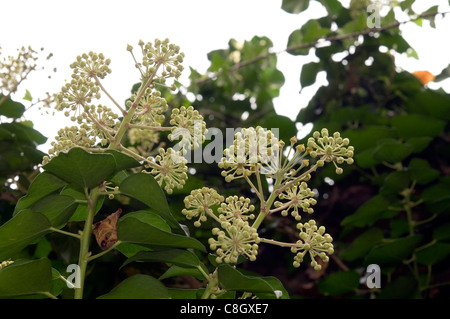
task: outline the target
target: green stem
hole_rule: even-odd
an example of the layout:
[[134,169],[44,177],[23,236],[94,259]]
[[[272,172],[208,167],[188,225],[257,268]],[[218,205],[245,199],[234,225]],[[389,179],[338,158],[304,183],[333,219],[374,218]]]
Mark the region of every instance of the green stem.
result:
[[120,144],[123,137],[129,126],[137,107],[139,104],[147,88],[152,84],[158,70],[162,63],[158,63],[155,67],[155,70],[148,79],[145,79],[142,83],[140,87],[137,95],[129,110],[124,113],[124,116],[117,133],[114,139],[110,144],[109,149],[116,150]]
[[112,246],[105,250],[95,255],[88,257],[87,260],[89,262],[102,256],[106,254],[116,248],[121,242],[122,241],[118,240]]
[[81,236],[77,234],[65,231],[52,227],[49,229],[54,232],[56,232],[69,236],[74,237],[78,239],[81,239]]
[[89,248],[93,225],[93,221],[95,213],[97,203],[99,195],[99,191],[98,187],[92,189],[89,194],[88,188],[84,190],[88,201],[87,216],[85,222],[84,228],[81,234],[80,243],[80,251],[78,264],[80,273],[80,288],[75,288],[75,299],[83,299],[83,294],[84,282],[86,274],[87,265],[89,261]]
[[207,278],[209,278],[207,286],[202,296],[201,295],[201,299],[206,299],[210,298],[210,297],[213,292],[213,290],[216,290],[218,286],[218,281],[217,268],[216,269],[214,272],[215,273],[210,274]]

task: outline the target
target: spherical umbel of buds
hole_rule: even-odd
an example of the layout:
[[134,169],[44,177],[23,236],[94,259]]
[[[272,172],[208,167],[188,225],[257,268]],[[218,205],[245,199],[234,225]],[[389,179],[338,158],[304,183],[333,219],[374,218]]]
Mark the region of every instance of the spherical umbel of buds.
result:
[[287,188],[284,192],[279,195],[279,199],[285,200],[289,201],[284,203],[278,201],[274,203],[275,207],[283,208],[281,213],[283,216],[287,216],[289,211],[291,211],[291,215],[298,221],[302,218],[299,213],[299,208],[304,212],[311,214],[314,210],[311,206],[317,203],[316,199],[312,198],[316,195],[308,186],[305,181],[300,183],[295,183],[290,187]]
[[224,197],[218,194],[216,190],[208,187],[202,187],[204,188],[192,190],[190,194],[184,199],[184,203],[186,208],[182,210],[182,214],[185,215],[188,220],[198,217],[197,221],[194,222],[194,226],[198,227],[201,226],[201,222],[205,222],[207,219],[207,214],[213,214],[211,206],[218,205],[224,201]]
[[249,226],[248,222],[241,219],[236,218],[231,220],[231,222],[223,222],[221,226],[225,230],[221,230],[218,228],[213,228],[212,231],[213,235],[217,236],[218,239],[210,238],[208,242],[211,250],[215,250],[217,255],[216,262],[219,263],[225,262],[226,263],[237,263],[239,255],[244,255],[248,257],[250,261],[255,261],[258,253],[258,244],[260,240],[256,229]]
[[325,233],[325,227],[323,226],[317,227],[316,223],[313,219],[308,222],[303,224],[298,222],[297,227],[300,231],[299,235],[300,239],[297,241],[295,246],[290,249],[295,254],[293,263],[294,267],[299,267],[305,256],[308,252],[311,260],[311,266],[316,270],[320,270],[321,266],[315,259],[316,255],[324,262],[328,262],[329,258],[326,254],[333,254],[334,250],[332,242],[333,240],[331,236]]
[[222,203],[218,210],[220,214],[219,218],[223,221],[230,221],[235,218],[244,220],[245,222],[249,219],[254,219],[256,215],[247,213],[252,213],[255,209],[255,205],[250,205],[250,199],[242,196],[241,197],[235,196],[230,196],[225,199],[225,203]]
[[155,159],[159,166],[146,165],[146,167],[152,167],[151,174],[153,175],[160,186],[164,186],[165,191],[169,194],[172,193],[174,188],[181,189],[184,185],[188,177],[187,174],[187,167],[186,165],[187,161],[180,153],[176,151],[171,148],[168,148],[167,151],[160,147],[159,151],[159,155],[157,155]]
[[196,110],[191,106],[187,107],[187,108],[183,106],[178,109],[174,109],[172,110],[170,123],[173,127],[171,134],[170,133],[168,137],[171,141],[181,139],[178,143],[179,146],[184,149],[191,149],[198,148],[205,140],[205,134],[207,133],[206,124],[203,120],[203,116]]
[[318,157],[317,165],[320,167],[324,165],[325,162],[331,162],[335,165],[337,174],[342,174],[343,170],[336,165],[346,162],[347,164],[351,164],[355,161],[353,160],[354,150],[353,146],[349,146],[349,139],[341,137],[339,132],[335,132],[333,136],[329,136],[328,130],[325,128],[320,131],[322,132],[315,131],[312,138],[311,136],[308,140],[307,146],[311,157],[315,158]]
[[98,54],[91,51],[87,54],[85,53],[81,55],[77,56],[76,61],[69,66],[73,69],[73,78],[97,78],[104,79],[107,74],[111,73],[111,69],[109,67],[110,62],[111,64],[111,59],[105,59],[104,55],[101,53]]

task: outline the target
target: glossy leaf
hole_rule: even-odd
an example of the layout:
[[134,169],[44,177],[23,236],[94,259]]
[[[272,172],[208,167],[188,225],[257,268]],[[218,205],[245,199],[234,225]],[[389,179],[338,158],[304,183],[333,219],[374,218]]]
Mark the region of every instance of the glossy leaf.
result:
[[365,265],[374,264],[396,264],[400,263],[411,255],[414,250],[420,243],[422,239],[422,235],[415,235],[407,237],[393,240],[390,242],[376,246],[370,251],[365,261]]
[[49,293],[50,291],[52,277],[51,264],[47,258],[43,258],[38,260],[20,260],[0,270],[0,298],[7,298]]
[[16,205],[14,213],[18,213],[20,210],[32,207],[36,202],[45,197],[53,193],[67,185],[67,182],[60,179],[53,175],[46,172],[43,172],[38,175],[31,184],[27,194],[21,198]]
[[146,219],[142,218],[142,216],[134,216],[133,213],[130,213],[119,219],[118,228],[118,239],[123,242],[128,243],[133,243],[146,246],[159,247],[194,248],[205,252],[205,247],[197,240],[193,238],[171,233],[168,229],[162,226],[163,221],[158,215],[154,214],[153,217],[158,217],[159,219],[154,218],[154,220]]
[[150,276],[138,274],[124,280],[110,292],[97,298],[99,299],[167,299],[171,297],[168,290],[161,282],[154,278]]
[[183,276],[192,276],[198,279],[199,280],[203,280],[205,279],[202,273],[196,268],[187,268],[174,265],[173,265],[161,275],[158,279],[161,280],[174,277]]
[[345,260],[352,261],[361,258],[365,258],[372,248],[376,245],[380,243],[383,238],[383,233],[381,229],[377,228],[371,228],[356,238],[353,242],[351,247],[341,253],[341,258]]
[[80,148],[72,148],[68,153],[61,153],[44,166],[44,169],[48,172],[69,183],[73,183],[84,188],[91,188],[96,186],[101,182],[105,180],[115,172],[116,166],[116,162],[113,155],[105,153],[90,153]]
[[51,225],[48,219],[43,214],[34,212],[28,209],[20,212],[0,227],[0,260],[6,260],[12,257],[26,247],[47,233],[50,229]]
[[321,70],[321,63],[311,62],[310,63],[304,64],[302,67],[301,75],[300,76],[300,80],[301,88],[303,88],[311,85],[315,83],[318,72]]
[[283,0],[282,3],[281,8],[288,13],[297,14],[304,11],[305,10],[309,7],[309,0]]
[[[191,267],[195,268],[203,266],[203,265],[195,254],[190,251],[186,250],[176,249],[170,249],[166,250],[148,251],[143,251],[139,252],[135,255],[128,259],[122,266],[123,267],[133,262],[162,262],[177,265],[181,267]],[[205,267],[206,272],[208,272],[206,269]]]
[[75,211],[78,205],[75,201],[75,199],[69,196],[54,194],[46,197],[37,202],[32,208],[33,212],[41,213],[47,217],[53,227],[57,227],[65,225]]
[[446,122],[434,118],[426,117],[416,114],[408,114],[406,115],[397,115],[391,119],[391,123],[394,128],[396,128],[400,136],[404,138],[419,137],[425,136],[426,137],[435,137],[439,135],[443,130],[445,126]]
[[[279,290],[280,286],[270,283],[263,277],[247,276],[243,275],[240,271],[226,264],[223,264],[218,267],[218,276],[219,282],[222,287],[227,290],[238,291],[245,291],[257,293],[262,292],[272,293],[276,296],[276,291]],[[289,298],[283,294],[280,298]],[[269,278],[277,279],[273,277]]]
[[354,214],[347,217],[341,222],[341,226],[345,226],[349,225],[359,227],[365,226],[371,224],[377,220],[383,217],[383,212],[385,212],[390,204],[390,201],[381,195],[377,195],[362,205]]
[[450,254],[450,243],[445,243],[437,242],[432,245],[420,250],[416,253],[417,261],[418,263],[426,265],[433,265],[447,258]]
[[122,181],[119,187],[121,193],[132,198],[136,199],[145,204],[157,213],[161,215],[169,224],[171,227],[180,228],[180,226],[170,211],[167,202],[165,194],[153,176],[143,173],[137,173],[129,176]]
[[[9,97],[1,104],[0,105],[0,116],[5,116],[9,118],[16,118],[16,119],[21,117],[25,111],[25,106],[22,104],[18,102],[14,101]],[[0,94],[0,99],[4,97]]]

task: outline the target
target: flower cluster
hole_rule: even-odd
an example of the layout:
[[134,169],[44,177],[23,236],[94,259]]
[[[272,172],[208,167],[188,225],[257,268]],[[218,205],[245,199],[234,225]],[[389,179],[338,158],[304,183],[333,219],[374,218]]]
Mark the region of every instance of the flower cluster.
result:
[[16,57],[10,56],[3,58],[0,62],[0,93],[3,93],[4,96],[7,96],[16,91],[19,85],[27,76],[30,72],[36,68],[36,62],[37,58],[36,54],[37,52],[30,47],[27,48],[23,47],[18,49],[18,53]]
[[258,253],[258,244],[260,240],[256,229],[250,226],[248,222],[238,218],[234,218],[229,222],[224,222],[221,224],[222,230],[218,228],[213,228],[212,231],[213,235],[217,236],[218,239],[210,238],[208,242],[211,250],[215,250],[217,255],[216,260],[217,263],[237,263],[239,255],[244,255],[248,257],[250,261],[255,261]]
[[168,137],[171,141],[179,139],[181,136],[181,141],[177,144],[184,149],[193,149],[199,147],[205,140],[205,134],[207,133],[206,124],[203,120],[203,116],[196,110],[191,106],[187,107],[187,108],[183,106],[178,109],[174,109],[172,110],[170,123],[173,127],[171,134],[170,133]]
[[207,218],[206,214],[213,214],[211,207],[212,206],[218,205],[224,201],[224,197],[218,194],[216,190],[208,187],[202,187],[204,188],[192,190],[190,194],[184,199],[184,203],[186,208],[182,210],[182,214],[185,215],[188,220],[198,217],[197,221],[194,222],[194,226],[199,227],[201,224],[201,222],[205,222]]
[[255,205],[250,205],[250,198],[244,198],[243,196],[239,197],[235,195],[236,196],[230,196],[225,199],[225,203],[222,203],[218,209],[219,215],[220,220],[229,222],[234,219],[240,219],[246,221],[249,219],[254,219],[256,215],[247,213],[252,213],[255,209]]
[[[153,127],[159,127],[165,118],[164,113],[168,110],[168,105],[165,99],[161,97],[161,92],[153,89],[147,88],[145,93],[140,100],[137,105],[136,110],[133,115],[133,124],[142,125]],[[127,107],[131,107],[132,103],[131,101],[136,99],[136,93],[131,96],[131,99],[132,100],[127,101]]]
[[281,193],[278,197],[283,200],[288,200],[288,203],[283,203],[277,200],[273,205],[279,209],[277,210],[282,210],[281,214],[286,217],[291,209],[291,214],[298,222],[301,218],[301,215],[299,213],[299,208],[304,212],[311,214],[314,210],[311,206],[316,204],[317,200],[314,198],[315,194],[308,186],[305,181],[300,183],[295,183],[286,189],[285,192]]
[[111,73],[111,69],[109,67],[110,62],[111,64],[111,59],[105,59],[105,57],[102,53],[98,54],[91,51],[87,54],[85,53],[76,57],[76,61],[71,64],[70,67],[73,71],[72,77],[75,79],[81,78],[85,79],[90,78],[97,78],[104,79],[107,74]]
[[224,150],[224,156],[219,164],[219,168],[223,169],[222,174],[227,182],[240,178],[247,177],[258,171],[268,174],[272,174],[278,171],[279,157],[279,141],[276,137],[270,130],[266,130],[261,127],[251,128],[245,128],[240,132],[236,133],[233,144]]
[[300,231],[300,240],[297,241],[295,246],[291,248],[291,252],[296,253],[293,263],[294,267],[299,267],[305,256],[308,253],[311,259],[311,266],[316,270],[321,270],[321,265],[316,261],[315,257],[318,256],[324,262],[328,262],[329,258],[326,254],[333,254],[334,250],[332,242],[333,240],[331,236],[325,232],[325,227],[323,226],[317,227],[315,220],[309,220],[309,222],[303,224],[298,222],[297,227]]
[[353,158],[354,150],[353,146],[349,146],[349,139],[341,137],[339,132],[335,132],[333,136],[329,136],[328,130],[324,128],[321,132],[315,131],[313,137],[309,137],[307,145],[310,156],[313,158],[320,157],[316,164],[320,167],[322,166],[327,162],[331,162],[335,165],[337,174],[342,174],[343,169],[337,166],[337,164],[341,164],[345,162],[348,164],[352,164],[354,162]]
[[172,193],[174,188],[181,189],[184,185],[188,177],[187,172],[186,159],[179,154],[180,153],[175,151],[171,148],[168,148],[167,151],[160,147],[159,154],[155,157],[156,165],[153,165],[153,161],[146,165],[147,168],[152,168],[151,173],[153,175],[160,186],[164,186],[165,191],[170,194]]

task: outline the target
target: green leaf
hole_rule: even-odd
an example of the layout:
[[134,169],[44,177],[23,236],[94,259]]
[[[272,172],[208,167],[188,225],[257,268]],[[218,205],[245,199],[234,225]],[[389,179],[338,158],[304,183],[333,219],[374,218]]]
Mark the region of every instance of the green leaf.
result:
[[123,170],[137,167],[141,165],[137,160],[120,152],[113,150],[108,150],[104,153],[113,155],[115,162],[115,171],[121,171]]
[[414,250],[420,243],[422,239],[422,235],[415,235],[407,237],[393,240],[387,243],[379,245],[373,248],[369,253],[365,261],[365,265],[374,264],[388,264],[388,265],[401,263],[404,260],[408,258],[412,254]]
[[[271,277],[265,277],[247,276],[243,275],[240,271],[230,266],[231,265],[222,264],[217,268],[218,274],[218,279],[220,284],[224,289],[232,291],[246,291],[256,293],[261,292],[277,294],[279,290],[276,286],[269,282],[266,278],[277,278]],[[280,298],[289,298],[283,294]]]
[[450,77],[450,63],[447,67],[442,70],[439,74],[435,76],[434,82],[439,82],[445,80]]
[[309,0],[283,0],[282,3],[281,8],[288,13],[297,14],[304,11],[305,10],[309,7]]
[[2,127],[10,132],[16,141],[21,142],[27,145],[33,146],[37,146],[46,142],[47,138],[41,134],[41,133],[30,127],[26,124],[27,122],[21,123],[23,122],[16,122],[12,123],[2,123]]
[[440,172],[436,170],[431,168],[428,161],[418,158],[413,158],[410,162],[408,168],[410,175],[412,180],[414,180],[419,184],[425,185],[435,180],[440,176]]
[[[25,106],[22,104],[18,102],[14,101],[9,97],[1,104],[0,105],[0,116],[2,115],[7,117],[10,118],[16,118],[16,119],[21,117],[25,111]],[[0,99],[4,97],[0,94]]]
[[319,0],[319,1],[327,10],[329,14],[329,16],[338,16],[341,11],[343,7],[339,0]]
[[169,299],[170,295],[168,290],[161,282],[154,278],[150,276],[138,274],[124,280],[117,286],[113,290],[106,294],[97,298],[100,299]]
[[449,242],[450,240],[450,224],[444,224],[435,229],[433,233],[433,238],[438,241],[447,242]]
[[437,242],[430,246],[420,250],[416,253],[417,261],[418,263],[426,265],[433,265],[447,258],[450,254],[450,243],[443,243]]
[[68,153],[61,153],[44,166],[44,169],[48,172],[69,183],[73,183],[84,188],[91,188],[96,186],[101,182],[105,180],[115,172],[116,166],[116,162],[113,155],[104,153],[90,153],[80,148],[72,148]]
[[171,300],[172,299],[200,299],[198,298],[202,296],[199,294],[201,290],[199,289],[181,289],[170,288],[168,289]]
[[446,212],[450,207],[450,186],[443,183],[439,183],[426,188],[423,192],[421,196],[427,206],[428,210],[434,213],[439,213]]
[[322,28],[319,23],[315,20],[309,20],[299,29],[292,32],[289,37],[287,47],[288,47],[287,52],[293,55],[306,55],[315,42],[330,31],[326,28]]
[[435,137],[441,134],[445,127],[446,122],[433,118],[422,116],[424,115],[412,114],[408,114],[406,115],[400,115],[394,116],[391,120],[391,125],[398,130],[399,136],[403,138],[420,137]]
[[45,197],[53,193],[67,185],[67,183],[53,175],[46,172],[43,172],[38,175],[31,184],[27,194],[21,198],[19,200],[15,208],[14,213],[15,214],[24,209],[32,207],[36,202]]
[[395,130],[384,126],[367,126],[360,129],[349,129],[345,131],[342,135],[350,140],[350,144],[355,148],[356,153],[360,152],[367,149],[377,146],[378,141],[386,138],[395,137]]
[[405,171],[395,171],[389,174],[388,174],[384,181],[382,188],[380,189],[380,193],[384,195],[396,194],[407,188],[410,184],[409,172]]
[[341,258],[348,261],[353,261],[357,259],[366,257],[370,250],[376,245],[380,243],[383,238],[383,232],[378,228],[371,228],[359,236],[353,241],[352,245],[349,249],[345,250],[341,253]]
[[46,197],[37,202],[32,208],[33,212],[41,213],[47,217],[53,227],[57,227],[64,226],[70,218],[75,211],[77,207],[77,202],[76,204],[75,199],[69,196],[54,194]]
[[361,206],[358,209],[354,214],[346,217],[341,223],[342,226],[347,226],[349,225],[359,227],[370,225],[377,220],[383,217],[383,213],[387,210],[390,203],[388,199],[381,195],[376,195]]
[[333,296],[334,295],[340,295],[351,292],[358,288],[359,284],[360,276],[357,272],[353,271],[341,271],[329,275],[323,280],[318,283],[319,290],[324,294]]
[[50,230],[51,225],[48,219],[42,214],[33,212],[27,209],[20,212],[0,227],[0,260],[6,260],[12,257],[30,244],[31,244],[44,235]]
[[29,101],[30,102],[32,101],[32,97],[30,92],[27,90],[26,89],[25,97],[24,95],[23,100]]
[[199,280],[204,280],[204,277],[202,273],[196,268],[189,268],[181,267],[174,265],[173,265],[163,274],[157,279],[161,280],[179,276],[192,276]]
[[302,65],[302,69],[300,77],[300,81],[301,87],[302,89],[315,83],[318,72],[322,69],[322,67],[321,63],[312,62]]
[[381,161],[385,161],[391,163],[395,163],[399,162],[403,160],[411,154],[413,150],[413,146],[408,144],[404,144],[399,141],[388,139],[390,140],[385,140],[381,142],[375,149],[373,154],[375,159]]
[[169,250],[151,251],[141,251],[127,260],[121,267],[123,267],[133,262],[162,262],[176,265],[182,267],[195,268],[202,267],[205,272],[208,273],[208,271],[204,265],[200,261],[196,255],[190,251],[186,250],[176,249],[167,249]]
[[123,242],[139,244],[144,246],[161,247],[193,248],[203,251],[206,251],[204,246],[197,239],[193,238],[171,233],[165,229],[161,229],[161,221],[164,222],[158,215],[154,214],[153,215],[160,218],[160,222],[155,220],[151,221],[150,219],[145,220],[139,215],[134,216],[133,213],[130,213],[119,219],[118,228],[118,239]]
[[153,176],[143,173],[140,173],[131,175],[123,180],[119,187],[121,193],[132,198],[136,199],[145,204],[157,213],[161,215],[169,224],[172,227],[179,229],[181,227],[170,211],[165,195],[163,191]]
[[52,279],[51,263],[46,257],[38,260],[31,260],[27,261],[21,260],[17,261],[10,265],[0,270],[0,298],[7,298],[37,294],[42,294],[49,293]]
[[439,120],[450,120],[450,111],[449,113],[450,98],[449,94],[434,90],[426,90],[424,91],[418,91],[407,99],[404,104],[407,112],[420,114],[429,117],[433,117]]

